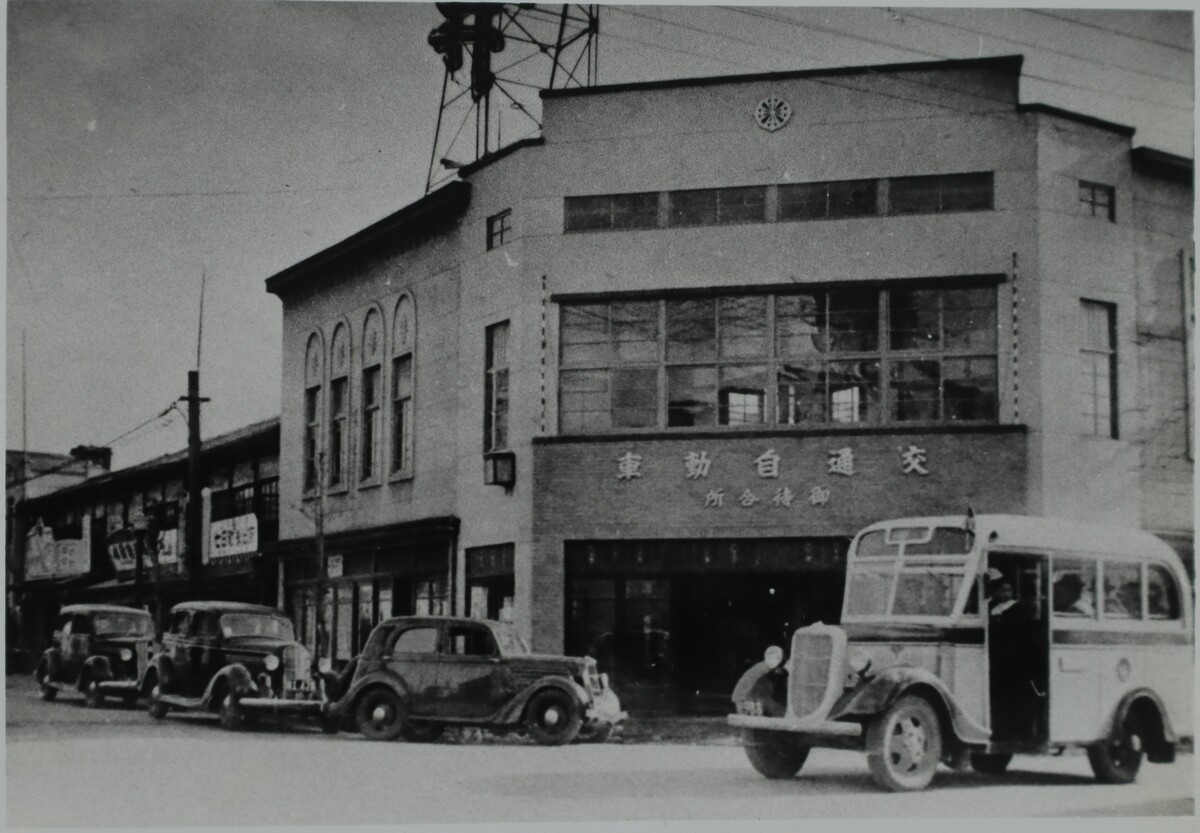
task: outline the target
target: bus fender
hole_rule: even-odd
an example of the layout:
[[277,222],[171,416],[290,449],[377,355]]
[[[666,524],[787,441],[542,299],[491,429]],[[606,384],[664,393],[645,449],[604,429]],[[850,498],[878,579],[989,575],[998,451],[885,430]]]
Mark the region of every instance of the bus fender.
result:
[[1155,763],[1170,763],[1174,761],[1176,749],[1176,737],[1166,708],[1159,696],[1151,689],[1143,687],[1127,692],[1116,708],[1109,723],[1106,727],[1106,734],[1111,734],[1116,727],[1122,725],[1131,712],[1136,710],[1141,718],[1148,724],[1143,727],[1149,736],[1143,738],[1148,760]]
[[734,705],[734,710],[740,712],[740,705],[750,699],[762,704],[762,712],[764,716],[780,717],[785,714],[787,705],[786,685],[780,685],[780,678],[774,672],[778,669],[773,669],[764,661],[760,661],[745,671],[738,681],[731,695],[731,699]]
[[939,677],[927,670],[910,666],[894,666],[882,670],[862,685],[844,694],[835,704],[829,715],[829,720],[870,718],[884,712],[904,694],[913,693],[923,696],[946,718],[958,740],[966,744],[987,744],[990,737],[990,732],[970,718],[959,705],[953,694]]

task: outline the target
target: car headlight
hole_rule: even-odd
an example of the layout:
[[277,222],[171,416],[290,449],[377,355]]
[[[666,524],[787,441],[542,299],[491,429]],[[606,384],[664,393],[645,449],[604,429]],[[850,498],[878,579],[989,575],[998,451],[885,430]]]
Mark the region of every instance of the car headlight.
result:
[[265,668],[269,671],[275,671],[280,665],[280,660],[278,656],[272,654],[265,657],[264,664]]
[[860,676],[864,675],[869,669],[872,663],[871,658],[866,654],[860,651],[853,651],[848,660],[849,668],[856,674]]
[[769,669],[775,669],[782,663],[784,656],[782,648],[772,645],[767,648],[764,653],[764,661]]
[[122,648],[119,653],[119,657],[121,661],[129,662],[132,659],[134,654],[132,650],[128,648]]

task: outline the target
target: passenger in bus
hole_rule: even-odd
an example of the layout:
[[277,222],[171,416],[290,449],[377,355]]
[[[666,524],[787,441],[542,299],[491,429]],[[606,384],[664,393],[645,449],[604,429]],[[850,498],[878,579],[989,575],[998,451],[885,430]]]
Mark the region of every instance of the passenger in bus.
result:
[[1077,572],[1065,572],[1055,581],[1053,595],[1055,613],[1070,616],[1085,616],[1091,618],[1095,618],[1095,607],[1085,587],[1082,577]]
[[993,578],[988,586],[987,593],[989,604],[989,616],[993,619],[1009,613],[1014,609],[1017,603],[1011,582],[1001,575],[999,578]]

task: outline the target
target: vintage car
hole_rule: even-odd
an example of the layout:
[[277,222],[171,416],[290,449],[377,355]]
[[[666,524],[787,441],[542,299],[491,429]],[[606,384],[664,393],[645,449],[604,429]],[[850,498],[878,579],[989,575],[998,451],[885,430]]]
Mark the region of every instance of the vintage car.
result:
[[1142,531],[1042,518],[968,513],[965,517],[904,518],[872,524],[850,543],[841,625],[817,624],[795,630],[788,651],[773,645],[735,686],[730,724],[745,729],[746,752],[754,769],[769,778],[792,778],[815,746],[864,750],[873,779],[886,790],[918,790],[930,785],[939,763],[1000,777],[1016,754],[1059,754],[1070,748],[1083,750],[1097,779],[1108,784],[1133,782],[1144,759],[1167,764],[1176,758],[1177,730],[1189,735],[1192,724],[1194,642],[1188,576],[1177,554],[1164,542]]
[[154,638],[154,623],[149,613],[138,609],[112,605],[78,604],[61,608],[59,626],[53,637],[53,645],[42,654],[34,672],[43,700],[54,700],[59,690],[82,692],[89,707],[99,707],[107,696],[122,698],[128,705],[134,703],[138,695],[138,682],[147,666],[150,647]]
[[236,731],[247,721],[263,715],[285,715],[315,718],[329,732],[337,729],[325,719],[326,701],[323,681],[312,673],[311,652],[295,640],[292,622],[274,608],[244,603],[199,601],[174,606],[160,652],[150,662],[141,685],[151,717],[162,720],[170,710],[218,712],[222,727]]
[[532,654],[509,624],[464,618],[423,616],[392,618],[377,625],[360,656],[343,672],[340,688],[344,691],[330,712],[371,740],[391,740],[401,736],[410,741],[434,741],[447,726],[476,726],[495,732],[524,732],[543,745],[564,745],[578,738],[602,742],[625,717],[605,675],[597,673],[594,659]]

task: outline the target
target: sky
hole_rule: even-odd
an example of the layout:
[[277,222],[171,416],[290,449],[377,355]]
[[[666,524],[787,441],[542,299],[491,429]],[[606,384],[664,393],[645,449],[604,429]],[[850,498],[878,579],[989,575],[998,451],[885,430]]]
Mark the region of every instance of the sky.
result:
[[[112,445],[117,468],[185,447],[186,423],[170,406],[186,392],[187,371],[196,367],[201,290],[204,286],[200,366],[205,438],[279,414],[282,318],[278,300],[264,291],[264,279],[391,213],[424,194],[443,77],[442,64],[425,39],[442,18],[433,4],[224,0],[9,0],[7,10],[6,425],[7,447],[64,453],[77,444]],[[1193,18],[1178,2],[1174,11],[1062,8],[1052,8],[603,6],[600,13],[599,78],[601,83],[1024,53],[1021,97],[1137,127],[1134,143],[1193,157]],[[510,114],[506,142],[537,127]],[[530,78],[549,72],[529,61]]]

